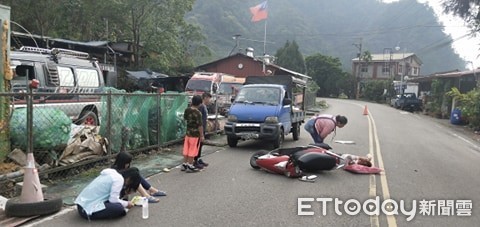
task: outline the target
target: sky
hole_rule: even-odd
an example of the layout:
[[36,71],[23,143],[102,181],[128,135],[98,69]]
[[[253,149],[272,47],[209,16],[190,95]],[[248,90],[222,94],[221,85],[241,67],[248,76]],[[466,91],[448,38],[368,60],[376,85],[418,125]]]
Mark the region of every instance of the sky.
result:
[[[443,11],[440,0],[416,0],[419,2],[423,3],[427,2],[434,10],[439,21],[443,23],[444,27],[444,32],[450,35],[454,41],[455,40],[460,37],[470,32],[463,20],[461,18],[451,15],[446,15]],[[455,50],[467,63],[465,67],[468,69],[472,69],[473,67],[478,68],[480,67],[480,38],[476,38],[464,37],[466,38],[461,38],[451,44]],[[383,2],[396,2],[402,0],[383,0]]]

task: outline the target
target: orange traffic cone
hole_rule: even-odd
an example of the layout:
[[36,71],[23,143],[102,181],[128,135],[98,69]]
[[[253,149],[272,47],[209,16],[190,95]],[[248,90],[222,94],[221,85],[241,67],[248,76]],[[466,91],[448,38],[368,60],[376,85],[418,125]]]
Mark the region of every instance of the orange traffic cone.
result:
[[36,202],[40,202],[44,200],[42,189],[42,185],[40,183],[38,172],[37,168],[35,166],[35,162],[34,158],[33,153],[29,152],[27,155],[27,164],[24,168],[24,177],[22,189],[20,199],[23,202],[29,203]]
[[363,113],[363,115],[368,115],[368,110],[367,105],[365,105]]

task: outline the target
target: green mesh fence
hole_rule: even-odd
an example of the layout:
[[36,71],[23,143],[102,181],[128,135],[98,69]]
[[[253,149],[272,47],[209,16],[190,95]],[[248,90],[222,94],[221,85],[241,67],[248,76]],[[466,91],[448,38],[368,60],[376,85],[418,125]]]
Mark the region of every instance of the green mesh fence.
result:
[[[152,107],[153,103],[156,103],[155,97],[151,96],[130,96],[128,100],[128,109],[125,116],[124,121],[125,130],[127,130],[128,135],[128,139],[125,141],[127,150],[134,149],[144,147],[150,145],[149,139],[149,130],[150,126],[148,120],[149,116],[149,112]],[[136,92],[133,94],[145,94],[142,92]],[[152,127],[156,128],[157,124]]]
[[102,136],[107,137],[107,124],[108,114],[112,113],[111,115],[110,144],[112,151],[120,151],[122,143],[122,136],[124,132],[124,128],[123,121],[125,114],[128,109],[124,108],[127,101],[125,99],[126,96],[122,95],[127,93],[123,90],[118,90],[114,88],[105,88],[105,92],[111,92],[111,111],[108,110],[108,96],[102,96],[101,100],[102,104],[101,118],[100,133]]
[[185,134],[186,125],[183,119],[183,114],[188,105],[188,98],[185,94],[175,95],[167,93],[161,95],[161,114],[162,118],[161,123],[162,123],[161,130],[161,142],[165,142],[170,141],[177,139],[182,138]]
[[[40,166],[44,166],[43,175],[51,179],[59,177],[69,177],[97,165],[109,165],[108,160],[101,157],[110,153],[104,153],[103,138],[107,138],[113,155],[122,150],[142,150],[184,138],[186,125],[183,119],[183,114],[188,105],[188,95],[181,93],[175,93],[151,94],[138,92],[134,94],[112,88],[106,88],[106,93],[93,95],[101,97],[101,103],[94,102],[98,107],[98,119],[100,123],[99,137],[96,132],[97,127],[72,124],[71,118],[62,110],[36,104],[33,109],[33,138],[27,138],[26,108],[18,108],[14,110],[9,126],[13,148],[22,148],[20,152],[25,152],[27,144],[32,141],[35,160]],[[9,184],[5,182],[14,182],[12,179],[21,180],[19,175],[12,175],[10,179],[0,181],[0,196],[13,191],[14,183]],[[70,106],[64,110],[67,112],[77,110],[74,106]],[[7,95],[8,99],[12,99],[13,95]],[[60,98],[65,94],[55,94]],[[70,97],[68,93],[64,97]],[[107,122],[111,123],[109,128]]]
[[[68,141],[71,128],[71,120],[63,111],[53,108],[33,108],[33,145],[34,149],[39,149],[50,150],[62,145],[66,145]],[[10,123],[10,129],[12,145],[26,151],[28,143],[27,130],[27,108],[20,108],[14,110]]]
[[[188,105],[188,98],[185,94],[171,93],[163,93],[160,97],[149,95],[143,92],[136,92],[131,95],[115,89],[111,88],[106,92],[111,92],[111,114],[112,118],[111,125],[111,145],[112,151],[117,152],[121,150],[130,150],[158,144],[158,139],[160,136],[160,144],[166,142],[175,140],[183,137],[185,133],[185,124],[183,118],[183,113]],[[108,95],[102,98],[102,107],[101,120],[101,135],[106,136],[108,113]]]

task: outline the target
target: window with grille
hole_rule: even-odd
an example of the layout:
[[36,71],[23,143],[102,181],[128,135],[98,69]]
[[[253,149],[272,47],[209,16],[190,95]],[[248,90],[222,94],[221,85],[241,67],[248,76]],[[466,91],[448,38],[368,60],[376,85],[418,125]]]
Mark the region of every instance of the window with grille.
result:
[[368,66],[364,65],[362,65],[361,68],[361,72],[365,73],[368,72]]
[[384,64],[382,69],[382,73],[385,75],[389,75],[390,73],[390,68],[389,64]]
[[78,86],[83,87],[99,87],[99,76],[96,70],[88,69],[76,69],[77,78]]
[[73,72],[71,68],[58,66],[58,73],[60,82],[60,86],[65,87],[73,87],[75,84],[74,76]]

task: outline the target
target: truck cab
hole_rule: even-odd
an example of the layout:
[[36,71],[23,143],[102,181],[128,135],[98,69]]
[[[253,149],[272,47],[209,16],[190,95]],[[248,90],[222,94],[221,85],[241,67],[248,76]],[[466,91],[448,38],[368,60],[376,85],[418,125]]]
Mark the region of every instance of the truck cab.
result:
[[220,114],[225,115],[227,114],[231,105],[232,101],[232,99],[234,99],[245,82],[245,78],[241,78],[227,75],[224,75],[219,86],[217,97],[218,109]]
[[220,85],[222,75],[220,73],[206,72],[196,72],[188,81],[185,88],[185,92],[190,95],[192,96],[198,94],[203,94],[204,92],[208,92],[212,94],[216,93],[217,88],[218,90],[219,83]]
[[300,126],[304,121],[305,114],[304,109],[295,107],[292,102],[294,84],[291,76],[286,75],[268,76],[253,76],[247,77],[246,82],[237,95],[230,109],[224,129],[227,136],[227,142],[230,147],[236,147],[239,140],[255,139],[259,140],[263,140],[271,142],[274,148],[280,147],[283,142],[285,136],[292,132],[294,140],[299,140]]
[[417,97],[415,93],[404,93],[400,95],[399,95],[394,105],[397,109],[412,111],[412,112],[415,111],[421,110],[422,106],[422,101],[419,99]]
[[196,72],[188,81],[186,84],[185,89],[186,94],[189,96],[189,101],[195,95],[200,95],[205,92],[209,92],[213,96],[211,100],[211,104],[207,108],[209,113],[216,113],[215,105],[216,99],[216,94],[222,79],[223,74],[214,72]]
[[207,107],[210,113],[216,113],[225,114],[230,106],[232,97],[245,82],[245,78],[238,78],[229,74],[213,72],[196,72],[188,81],[186,85],[185,90],[190,99],[195,95],[200,95],[205,92],[209,92],[212,96],[210,106]]

